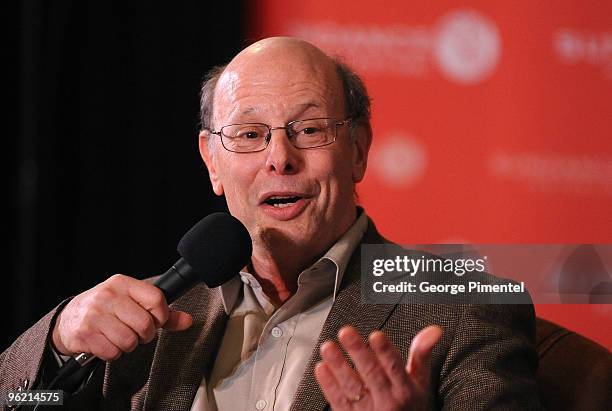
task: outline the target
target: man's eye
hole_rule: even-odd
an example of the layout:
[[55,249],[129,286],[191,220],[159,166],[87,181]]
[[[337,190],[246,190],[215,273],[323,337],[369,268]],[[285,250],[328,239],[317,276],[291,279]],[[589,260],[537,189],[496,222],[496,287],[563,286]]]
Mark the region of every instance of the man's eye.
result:
[[237,133],[235,137],[238,138],[251,139],[255,139],[259,137],[259,132],[257,131],[250,130],[247,130]]
[[300,132],[304,134],[314,134],[321,131],[321,129],[314,127],[307,127],[303,129]]

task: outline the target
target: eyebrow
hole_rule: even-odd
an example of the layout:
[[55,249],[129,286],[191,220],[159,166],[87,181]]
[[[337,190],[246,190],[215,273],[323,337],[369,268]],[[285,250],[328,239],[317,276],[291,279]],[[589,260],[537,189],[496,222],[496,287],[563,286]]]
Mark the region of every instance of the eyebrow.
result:
[[[295,106],[297,109],[296,113],[300,114],[312,107],[318,108],[320,105],[313,101],[309,101],[309,102],[299,104]],[[241,115],[248,115],[254,113],[258,111],[258,108],[251,106],[242,111]]]
[[320,105],[313,101],[311,101],[309,102],[297,105],[296,107],[300,108],[298,112],[298,113],[302,113],[312,107],[318,108]]

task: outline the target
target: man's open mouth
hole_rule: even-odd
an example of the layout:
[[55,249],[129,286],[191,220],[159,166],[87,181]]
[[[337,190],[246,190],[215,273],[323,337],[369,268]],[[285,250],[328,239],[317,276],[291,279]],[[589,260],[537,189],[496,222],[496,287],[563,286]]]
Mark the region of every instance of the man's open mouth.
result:
[[297,196],[271,196],[264,201],[264,203],[278,208],[288,207],[294,204],[303,197]]

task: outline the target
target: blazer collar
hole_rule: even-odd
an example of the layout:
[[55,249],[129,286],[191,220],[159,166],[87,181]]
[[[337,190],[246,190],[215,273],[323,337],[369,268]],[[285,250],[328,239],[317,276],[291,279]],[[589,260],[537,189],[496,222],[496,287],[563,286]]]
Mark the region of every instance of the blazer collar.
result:
[[187,330],[180,332],[170,332],[162,329],[155,352],[150,373],[150,379],[145,399],[145,409],[190,409],[203,375],[207,375],[213,362],[212,354],[216,352],[224,331],[227,319],[219,293],[215,290],[211,290],[202,284],[195,287],[172,305],[174,309],[191,312],[195,323]]

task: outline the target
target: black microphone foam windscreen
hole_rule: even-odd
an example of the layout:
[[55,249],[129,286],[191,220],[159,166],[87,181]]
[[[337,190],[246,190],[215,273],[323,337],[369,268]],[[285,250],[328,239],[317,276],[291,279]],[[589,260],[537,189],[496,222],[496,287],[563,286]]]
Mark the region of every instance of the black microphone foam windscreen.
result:
[[237,218],[225,213],[214,213],[202,219],[183,236],[178,245],[177,250],[180,255],[210,288],[219,286],[238,273],[249,261],[252,251],[252,241],[246,228]]

